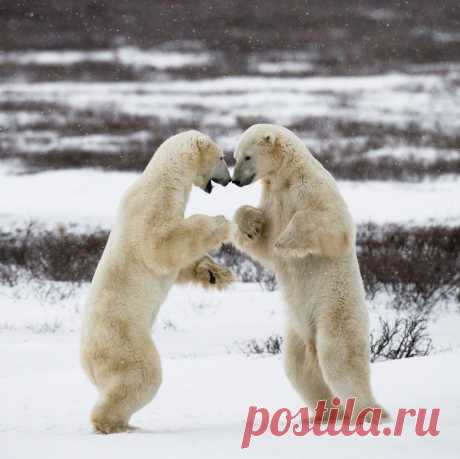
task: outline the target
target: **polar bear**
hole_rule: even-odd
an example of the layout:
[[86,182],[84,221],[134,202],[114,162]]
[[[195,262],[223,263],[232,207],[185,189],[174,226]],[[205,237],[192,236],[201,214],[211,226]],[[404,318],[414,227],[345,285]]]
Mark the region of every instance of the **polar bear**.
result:
[[175,282],[196,282],[205,287],[223,288],[233,281],[232,272],[214,262],[207,254],[229,239],[230,223],[223,216],[211,217],[199,214],[184,219],[184,212],[193,184],[209,192],[213,189],[211,180],[226,185],[231,179],[220,148],[208,137],[197,131],[189,131],[171,137],[160,146],[142,174],[129,188],[122,197],[115,223],[94,276],[87,299],[82,328],[81,355],[82,364],[90,380],[98,388],[100,397],[92,412],[91,419],[96,430],[104,434],[126,430],[131,415],[152,400],[160,386],[161,378],[160,358],[151,337],[151,329],[160,307]]
[[[365,301],[365,295],[355,249],[355,228],[346,204],[337,187],[335,180],[313,156],[297,136],[286,128],[268,124],[259,124],[251,127],[243,133],[235,151],[236,165],[232,181],[240,187],[262,179],[262,193],[259,207],[243,206],[237,210],[234,220],[239,228],[234,235],[235,245],[275,271],[287,306],[287,331],[285,343],[285,370],[292,385],[310,407],[315,408],[318,400],[327,400],[329,405],[334,397],[344,400],[356,397],[355,414],[366,408],[380,408],[373,396],[370,383],[368,310]],[[388,414],[383,409],[382,419]]]

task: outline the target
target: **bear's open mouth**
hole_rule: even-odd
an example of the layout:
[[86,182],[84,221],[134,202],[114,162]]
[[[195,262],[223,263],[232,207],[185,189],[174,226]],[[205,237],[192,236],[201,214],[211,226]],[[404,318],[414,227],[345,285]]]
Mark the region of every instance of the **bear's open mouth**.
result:
[[209,180],[205,188],[205,190],[207,193],[211,193],[213,188],[213,186],[211,180]]

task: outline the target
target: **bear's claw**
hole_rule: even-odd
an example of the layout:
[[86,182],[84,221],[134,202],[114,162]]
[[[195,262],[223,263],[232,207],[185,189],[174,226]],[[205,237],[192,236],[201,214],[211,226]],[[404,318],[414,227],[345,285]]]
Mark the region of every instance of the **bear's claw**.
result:
[[211,284],[215,284],[216,282],[216,278],[214,274],[211,270],[208,270],[209,276],[209,281]]

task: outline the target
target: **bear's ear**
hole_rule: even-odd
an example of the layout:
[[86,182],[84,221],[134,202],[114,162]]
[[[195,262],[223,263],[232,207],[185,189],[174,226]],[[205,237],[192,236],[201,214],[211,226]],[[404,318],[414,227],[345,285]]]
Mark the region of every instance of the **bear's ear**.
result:
[[277,138],[276,134],[274,133],[265,133],[262,138],[263,143],[267,145],[275,145]]
[[211,145],[211,139],[207,136],[203,134],[200,134],[196,139],[196,145],[198,149],[198,150],[203,152],[209,149]]

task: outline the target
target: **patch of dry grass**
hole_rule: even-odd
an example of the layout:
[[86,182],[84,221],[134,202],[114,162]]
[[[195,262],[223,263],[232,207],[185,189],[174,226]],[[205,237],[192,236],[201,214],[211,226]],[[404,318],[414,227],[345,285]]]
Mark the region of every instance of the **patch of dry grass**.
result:
[[[440,226],[408,228],[395,225],[363,225],[359,227],[357,246],[361,270],[367,294],[371,298],[382,291],[394,295],[393,307],[400,309],[411,309],[428,312],[440,301],[450,299],[460,300],[460,229]],[[90,281],[106,243],[108,233],[102,230],[89,234],[78,234],[63,226],[52,230],[42,228],[35,223],[12,232],[0,234],[0,282],[12,285],[19,282],[18,272],[25,270],[34,277],[48,280],[78,282]],[[276,279],[272,273],[230,245],[225,245],[214,257],[231,268],[242,282],[258,282],[268,290],[276,289]]]

